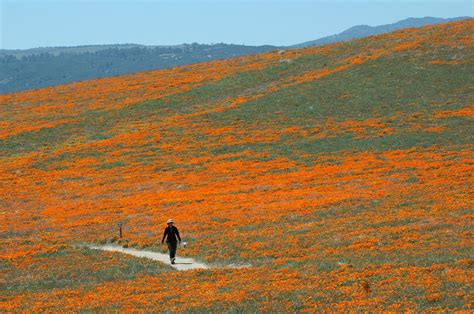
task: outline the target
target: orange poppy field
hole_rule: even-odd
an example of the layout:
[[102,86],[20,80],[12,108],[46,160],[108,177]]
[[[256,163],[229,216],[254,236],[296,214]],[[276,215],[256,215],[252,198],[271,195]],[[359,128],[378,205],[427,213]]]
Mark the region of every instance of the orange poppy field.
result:
[[[415,311],[473,311],[473,222],[474,19],[404,30],[342,43],[307,48],[272,51],[268,53],[74,83],[0,96],[0,178],[1,288],[0,311],[156,311],[160,312]],[[188,246],[177,253],[212,265],[210,269],[180,271],[148,259],[88,249],[85,245],[109,243],[159,252],[168,252],[160,240],[168,218],[173,218]],[[123,222],[123,238],[119,240],[117,224]]]

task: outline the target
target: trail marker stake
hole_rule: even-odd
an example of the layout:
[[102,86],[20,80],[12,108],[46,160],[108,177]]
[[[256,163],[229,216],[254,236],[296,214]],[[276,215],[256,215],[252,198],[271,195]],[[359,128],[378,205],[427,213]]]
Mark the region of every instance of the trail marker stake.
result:
[[122,234],[123,236],[122,232],[122,229],[123,223],[121,222],[118,223],[119,231],[119,238],[122,239]]

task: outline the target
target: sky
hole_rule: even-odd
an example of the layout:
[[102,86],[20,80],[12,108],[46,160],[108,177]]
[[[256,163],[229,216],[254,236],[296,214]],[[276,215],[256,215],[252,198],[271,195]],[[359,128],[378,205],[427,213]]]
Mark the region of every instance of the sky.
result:
[[68,46],[103,44],[136,43],[148,45],[172,45],[186,43],[228,43],[252,45],[291,45],[335,34],[356,25],[365,24],[373,26],[392,23],[410,17],[423,17],[427,16],[442,17],[473,16],[473,0],[373,0],[312,0],[280,0],[276,1],[266,0],[251,1],[247,0],[140,0],[136,1],[126,0],[0,0],[0,49],[25,49],[37,47]]

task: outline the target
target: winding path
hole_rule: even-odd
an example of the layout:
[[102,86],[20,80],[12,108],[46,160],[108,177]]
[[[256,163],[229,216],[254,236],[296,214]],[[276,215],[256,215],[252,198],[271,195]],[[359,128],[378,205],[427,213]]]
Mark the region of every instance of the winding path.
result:
[[[190,270],[195,269],[207,269],[211,268],[211,266],[198,262],[191,258],[176,257],[176,262],[173,266],[170,263],[169,255],[167,254],[156,252],[143,250],[139,250],[132,248],[124,248],[120,246],[116,245],[90,245],[89,248],[93,249],[113,252],[117,252],[134,256],[147,258],[170,265],[171,266],[180,271]],[[234,268],[241,268],[234,266],[228,266]]]

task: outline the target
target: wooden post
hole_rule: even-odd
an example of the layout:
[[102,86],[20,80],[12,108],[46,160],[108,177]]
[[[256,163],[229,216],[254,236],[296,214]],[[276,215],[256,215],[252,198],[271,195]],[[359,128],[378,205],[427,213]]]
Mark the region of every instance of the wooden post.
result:
[[123,223],[121,222],[118,223],[119,231],[119,238],[122,239],[122,229]]

